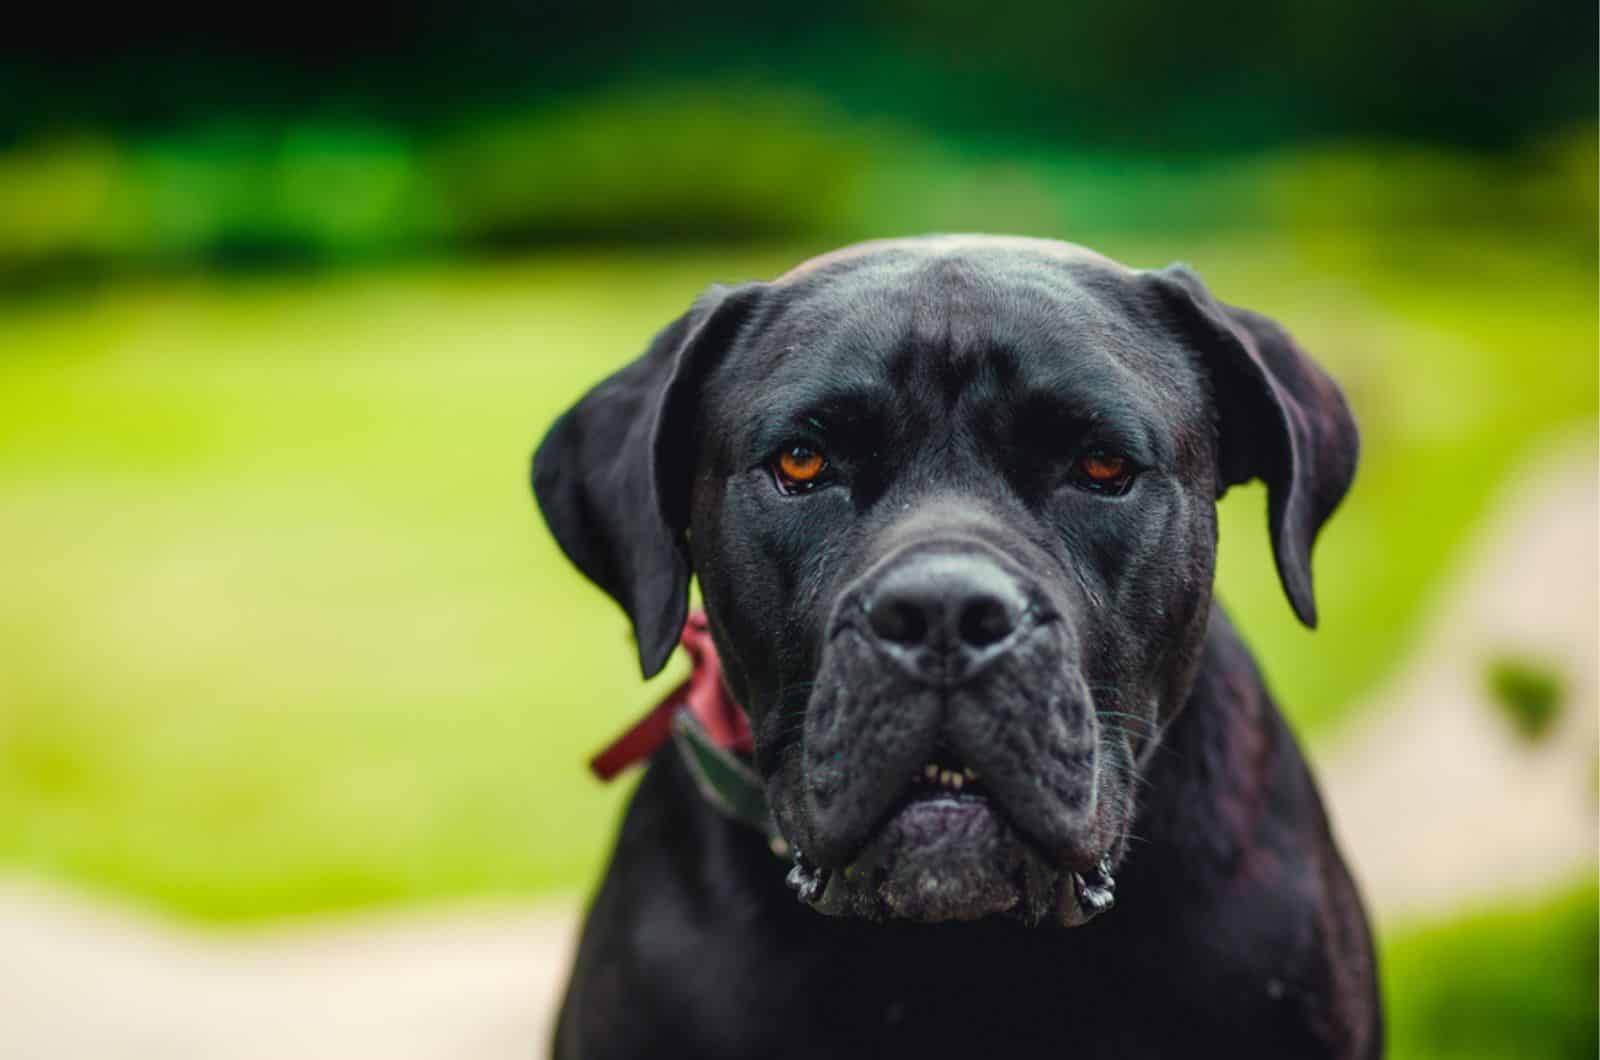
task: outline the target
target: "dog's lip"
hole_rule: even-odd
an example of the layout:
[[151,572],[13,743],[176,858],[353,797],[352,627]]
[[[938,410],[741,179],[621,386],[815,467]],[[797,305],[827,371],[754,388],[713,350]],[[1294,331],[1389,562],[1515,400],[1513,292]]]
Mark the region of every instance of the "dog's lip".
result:
[[[839,913],[850,906],[843,889],[875,886],[878,870],[871,864],[881,854],[872,852],[901,815],[937,813],[949,820],[977,821],[977,814],[991,817],[1042,866],[1054,866],[1055,878],[1052,919],[1061,926],[1079,926],[1114,907],[1115,884],[1108,855],[1101,856],[1091,867],[1075,867],[1056,863],[1006,819],[994,802],[979,792],[912,788],[906,798],[899,799],[881,824],[838,871],[813,865],[797,850],[787,881],[802,902],[824,912]],[[1017,877],[1018,892],[1015,901],[987,912],[1012,913],[1029,886]]]
[[1033,845],[986,790],[979,774],[946,751],[936,750],[922,767],[915,771],[909,781],[885,807],[865,836],[845,860],[845,864],[853,863],[882,836],[896,818],[903,813],[915,802],[971,810],[982,809],[995,815],[1025,843]]
[[965,790],[954,790],[917,783],[914,779],[884,809],[879,817],[856,844],[841,856],[830,860],[827,864],[814,866],[824,872],[836,869],[849,873],[882,838],[897,818],[915,805],[967,812],[986,812],[994,815],[1011,829],[1023,843],[1037,850],[1021,831],[1015,828],[994,801],[985,792],[964,786]]
[[[995,816],[1022,844],[1045,862],[1057,865],[1064,871],[1088,871],[1098,857],[1064,856],[1065,852],[1054,851],[1038,842],[1032,831],[1015,818],[1003,800],[993,795],[982,773],[966,764],[962,757],[941,742],[928,755],[924,765],[915,770],[906,784],[889,800],[861,840],[837,864],[846,865],[855,861],[882,836],[896,818],[914,803],[935,803],[955,806],[982,807]],[[929,777],[929,768],[935,770],[935,776]],[[948,780],[941,775],[952,774]]]
[[993,792],[983,771],[967,764],[967,758],[941,738],[922,758],[923,764],[910,771],[910,776],[884,803],[870,823],[849,846],[836,844],[825,847],[825,854],[816,862],[820,867],[838,869],[856,862],[884,834],[898,815],[914,802],[943,798],[953,798],[982,804],[1043,862],[1057,867],[1062,871],[1089,872],[1100,859],[1100,853],[1076,844],[1061,847],[1041,841],[1037,831],[1017,818],[1000,793]]

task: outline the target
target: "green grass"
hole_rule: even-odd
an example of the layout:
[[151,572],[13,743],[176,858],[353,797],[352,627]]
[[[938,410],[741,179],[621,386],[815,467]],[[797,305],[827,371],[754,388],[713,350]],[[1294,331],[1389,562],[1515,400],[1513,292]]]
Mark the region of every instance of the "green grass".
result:
[[[608,846],[624,787],[600,788],[582,762],[664,686],[641,687],[621,616],[564,563],[538,520],[524,482],[530,448],[559,410],[641,346],[707,282],[773,274],[804,252],[665,252],[553,256],[528,262],[229,281],[179,280],[109,287],[79,296],[0,305],[0,636],[0,861],[143,897],[200,919],[235,921],[428,896],[576,889],[591,880]],[[1260,491],[1243,491],[1224,506],[1223,591],[1293,715],[1312,735],[1328,730],[1410,647],[1421,611],[1475,519],[1548,434],[1592,423],[1596,410],[1593,258],[1537,240],[1490,233],[1402,232],[1364,242],[1315,230],[1301,236],[1100,240],[1101,247],[1137,265],[1189,259],[1223,296],[1282,318],[1350,389],[1368,441],[1355,492],[1317,553],[1323,632],[1297,633],[1271,572]]]
[[1600,1049],[1600,977],[1597,889],[1592,881],[1553,898],[1508,909],[1479,912],[1400,934],[1382,948],[1390,1056],[1395,1060],[1592,1060]]

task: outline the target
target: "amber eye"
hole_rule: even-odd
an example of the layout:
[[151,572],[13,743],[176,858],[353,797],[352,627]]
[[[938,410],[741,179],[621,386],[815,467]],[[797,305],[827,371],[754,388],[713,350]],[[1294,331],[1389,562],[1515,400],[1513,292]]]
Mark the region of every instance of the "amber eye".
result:
[[1073,479],[1075,485],[1091,491],[1118,494],[1125,491],[1131,481],[1133,468],[1131,462],[1124,457],[1098,450],[1093,450],[1081,456],[1075,464]]
[[821,452],[805,446],[796,446],[785,449],[778,457],[776,464],[777,476],[782,487],[791,492],[799,492],[817,485],[827,467],[827,461]]

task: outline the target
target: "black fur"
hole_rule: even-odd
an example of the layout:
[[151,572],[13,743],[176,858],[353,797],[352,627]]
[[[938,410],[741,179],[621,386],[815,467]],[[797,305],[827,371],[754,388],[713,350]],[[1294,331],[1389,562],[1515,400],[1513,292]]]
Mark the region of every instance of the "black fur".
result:
[[[975,1055],[1369,1057],[1381,1054],[1380,1017],[1369,930],[1304,763],[1245,650],[1211,599],[1218,495],[1247,478],[1267,483],[1272,541],[1285,591],[1301,620],[1315,624],[1309,560],[1315,536],[1351,483],[1357,432],[1339,390],[1274,322],[1219,304],[1185,268],[1138,273],[1068,244],[978,236],[861,244],[807,263],[775,282],[715,291],[558,422],[535,457],[535,492],[560,545],[633,619],[645,673],[660,669],[683,618],[690,570],[698,576],[729,689],[752,717],[758,768],[777,821],[817,888],[798,904],[762,835],[716,816],[670,754],[658,755],[637,792],[586,928],[555,1044],[556,1056],[894,1056],[967,1049]],[[825,453],[829,467],[812,490],[784,489],[773,462],[795,444]],[[979,794],[913,785],[929,760],[971,768]],[[1136,474],[1105,487],[1082,477],[1084,456],[1121,457]]]

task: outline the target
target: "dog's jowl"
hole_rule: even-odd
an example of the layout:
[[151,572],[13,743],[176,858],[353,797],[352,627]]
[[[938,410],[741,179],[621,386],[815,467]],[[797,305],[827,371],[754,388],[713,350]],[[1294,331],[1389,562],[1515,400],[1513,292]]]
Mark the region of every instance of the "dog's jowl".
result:
[[1295,616],[1314,626],[1311,546],[1352,482],[1357,430],[1340,391],[1278,323],[1217,301],[1188,269],[1135,271],[1067,243],[980,237],[936,237],[859,245],[807,262],[774,281],[711,290],[555,423],[534,457],[534,490],[552,532],[573,563],[627,612],[646,675],[659,671],[684,632],[691,575],[700,581],[709,636],[697,674],[738,718],[740,742],[708,736],[699,706],[672,720],[680,739],[650,757],[585,928],[553,1048],[559,1057],[1376,1057],[1382,1049],[1369,928],[1304,762],[1251,659],[1212,595],[1219,495],[1244,480],[1264,481],[1276,568]]

